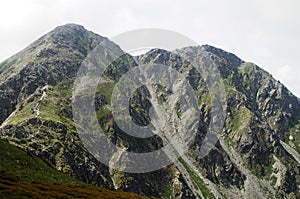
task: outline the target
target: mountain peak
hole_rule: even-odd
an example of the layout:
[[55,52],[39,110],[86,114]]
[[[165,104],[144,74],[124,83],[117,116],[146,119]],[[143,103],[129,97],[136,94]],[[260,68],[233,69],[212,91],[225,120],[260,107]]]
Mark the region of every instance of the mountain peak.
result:
[[213,46],[205,44],[206,45],[202,45],[185,47],[175,51],[181,54],[192,54],[195,56],[204,52],[207,52],[221,58],[223,58],[233,65],[233,66],[237,67],[243,63],[244,61],[242,60],[234,54],[232,53],[230,53],[219,48],[217,48]]
[[50,32],[50,35],[52,32],[52,34],[54,33],[59,34],[57,33],[64,34],[70,33],[77,34],[87,33],[91,31],[89,31],[82,26],[77,24],[70,23],[60,26],[56,27],[53,31]]
[[70,46],[75,48],[85,43],[87,43],[83,45],[87,46],[92,40],[94,40],[98,42],[103,40],[104,38],[97,34],[90,31],[86,29],[82,26],[81,25],[73,24],[69,23],[71,24],[67,24],[60,26],[57,27],[46,35],[46,37],[54,43],[65,43],[70,44],[72,45]]
[[146,53],[142,55],[151,56],[151,57],[156,56],[160,54],[167,55],[171,54],[171,52],[163,49],[157,48],[153,48],[155,49],[152,49]]
[[58,25],[55,29],[64,28],[68,28],[77,29],[75,28],[85,29],[84,26],[74,23],[66,23],[66,24],[59,26]]

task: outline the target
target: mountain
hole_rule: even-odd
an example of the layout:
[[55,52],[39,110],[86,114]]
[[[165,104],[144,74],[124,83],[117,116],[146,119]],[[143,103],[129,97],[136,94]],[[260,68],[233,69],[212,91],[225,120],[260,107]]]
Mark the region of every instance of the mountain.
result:
[[[282,84],[261,68],[252,63],[246,62],[232,54],[209,45],[188,47],[169,52],[162,49],[154,49],[142,55],[134,57],[122,51],[118,45],[101,36],[86,30],[80,25],[68,24],[57,28],[36,41],[19,53],[0,64],[0,98],[1,122],[0,135],[12,143],[45,161],[49,161],[56,169],[68,174],[83,182],[107,188],[135,192],[142,195],[165,198],[300,198],[300,100],[295,96]],[[128,173],[115,170],[98,161],[96,156],[88,151],[79,136],[73,119],[72,104],[72,93],[77,72],[83,62],[96,47],[101,52],[100,61],[106,63],[112,62],[104,72],[96,90],[94,104],[98,121],[108,139],[117,146],[124,149],[115,156],[111,157],[111,162],[120,163],[126,168],[127,151],[140,153],[158,150],[166,145],[164,138],[177,129],[173,127],[192,117],[187,109],[169,105],[173,103],[179,104],[180,98],[174,98],[174,92],[158,84],[139,87],[130,98],[130,114],[134,123],[144,127],[152,121],[149,113],[152,106],[158,113],[162,106],[171,114],[166,114],[167,124],[158,128],[162,132],[147,138],[136,138],[124,132],[117,124],[113,115],[111,104],[113,89],[126,73],[139,65],[156,64],[169,66],[183,76],[172,88],[176,90],[176,86],[188,82],[195,94],[197,108],[200,114],[199,121],[195,136],[190,142],[188,151],[174,163],[155,171],[144,173]],[[208,66],[212,64],[217,67],[225,89],[226,103],[222,105],[225,112],[225,123],[222,127],[218,141],[205,157],[201,157],[201,146],[204,142],[211,123],[217,119],[210,116],[213,111],[213,93],[219,93],[210,89],[206,83],[204,71],[196,71],[195,65]],[[177,131],[179,136],[187,136],[184,131]],[[187,93],[189,89],[184,89],[180,92]],[[116,54],[121,56],[114,60]],[[211,59],[214,63],[207,63]]]

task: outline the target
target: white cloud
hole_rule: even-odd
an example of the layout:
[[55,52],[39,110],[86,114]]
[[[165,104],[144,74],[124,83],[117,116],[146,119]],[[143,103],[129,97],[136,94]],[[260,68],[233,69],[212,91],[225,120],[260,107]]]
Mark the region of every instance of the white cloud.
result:
[[[285,83],[295,93],[300,97],[299,81],[295,77],[293,81],[290,80],[292,75],[297,76],[299,63],[298,58],[300,51],[300,12],[298,12],[300,1],[296,0],[243,0],[190,0],[186,1],[168,0],[161,1],[157,0],[129,0],[125,1],[109,0],[26,0],[11,0],[1,2],[0,23],[0,57],[1,61],[22,49],[34,40],[58,25],[72,22],[81,24],[99,34],[110,37],[117,34],[134,29],[147,27],[164,28],[179,32],[191,38],[200,44],[210,44],[236,54],[247,61],[257,63]],[[282,69],[277,66],[289,65],[291,75],[279,75]]]
[[274,73],[275,78],[279,79],[284,84],[291,90],[295,92],[293,93],[298,96],[300,96],[300,90],[299,77],[300,69],[296,69],[296,67],[293,67],[288,65],[284,65],[284,66],[278,68]]

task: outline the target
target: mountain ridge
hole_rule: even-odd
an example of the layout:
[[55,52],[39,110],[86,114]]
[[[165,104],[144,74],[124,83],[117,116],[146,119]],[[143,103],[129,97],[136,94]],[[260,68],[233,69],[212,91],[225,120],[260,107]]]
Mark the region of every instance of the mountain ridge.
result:
[[[171,52],[159,49],[155,49],[135,58],[121,50],[118,45],[105,38],[86,30],[82,26],[70,24],[55,29],[48,34],[53,45],[44,45],[49,39],[45,35],[20,53],[0,64],[0,87],[0,109],[3,114],[0,118],[1,123],[0,136],[7,139],[39,157],[48,160],[58,169],[75,177],[81,181],[105,187],[131,191],[147,196],[152,195],[163,198],[195,198],[199,197],[220,198],[245,197],[274,198],[299,197],[300,176],[299,163],[281,143],[285,143],[299,154],[300,150],[300,100],[289,92],[287,88],[275,79],[271,75],[254,64],[243,61],[233,54],[208,45],[182,48]],[[104,40],[103,50],[108,55],[100,58],[108,62],[112,61],[103,75],[111,81],[100,82],[95,95],[95,107],[99,123],[113,144],[131,150],[154,150],[164,145],[159,136],[148,140],[139,140],[129,136],[117,126],[111,113],[110,100],[113,89],[120,77],[138,64],[156,63],[167,65],[182,74],[196,92],[201,119],[195,140],[187,154],[187,158],[158,171],[142,174],[132,174],[116,171],[100,163],[85,149],[78,136],[72,117],[71,105],[72,87],[78,69],[88,53]],[[207,156],[202,159],[197,155],[210,121],[211,97],[204,79],[188,60],[192,60],[195,64],[205,64],[198,61],[207,56],[212,59],[220,72],[227,97],[227,105],[225,125],[220,136],[220,140]],[[154,101],[148,94],[149,88],[140,88],[131,99],[131,115],[138,124],[149,123],[148,111]],[[171,94],[153,85],[152,89],[161,103],[167,107]],[[116,51],[125,55],[116,60],[109,60]],[[196,166],[190,166],[189,162],[193,162]],[[176,114],[180,122],[180,113]]]

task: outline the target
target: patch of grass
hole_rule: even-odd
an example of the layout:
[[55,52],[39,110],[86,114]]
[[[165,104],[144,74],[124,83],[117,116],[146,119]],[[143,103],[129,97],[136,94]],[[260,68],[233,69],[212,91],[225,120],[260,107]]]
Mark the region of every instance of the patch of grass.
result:
[[59,115],[59,101],[58,101],[59,99],[52,97],[51,97],[44,99],[40,104],[41,118],[44,120],[51,120],[56,122],[60,122],[61,120],[60,116]]
[[141,199],[146,198],[133,193],[106,189],[85,184],[81,185],[76,185],[54,184],[47,184],[36,182],[31,182],[31,183],[13,180],[11,180],[7,179],[0,179],[0,198],[8,198],[41,199],[55,199],[59,198],[70,199],[79,198],[94,199],[98,198],[105,199],[128,199],[126,198],[135,199]]
[[162,190],[162,192],[164,197],[167,198],[175,198],[171,196],[173,196],[173,191],[172,187],[168,187]]
[[108,105],[104,105],[104,106],[99,107],[98,111],[96,113],[99,124],[102,129],[104,133],[109,133],[106,131],[110,128],[108,127],[111,126],[113,122],[113,118],[111,114],[112,114],[110,109]]
[[105,100],[106,105],[111,103],[111,98],[113,90],[115,86],[115,82],[104,82],[100,84],[97,87],[97,93],[98,93],[104,96]]
[[97,116],[97,119],[100,120],[104,120],[106,116],[107,117],[108,117],[110,113],[110,109],[106,106],[102,106],[104,107],[100,107],[98,111],[96,112]]
[[273,165],[275,162],[275,161],[271,156],[271,161],[269,165],[265,165],[264,168],[265,173],[264,176],[267,180],[273,180],[271,179],[271,175],[273,172]]
[[61,107],[64,107],[57,104],[50,103],[52,102],[51,99],[45,99],[44,101],[40,103],[40,112],[41,110],[40,116],[43,121],[48,120],[65,125],[69,130],[75,129],[74,124],[71,118],[63,116],[61,112]]
[[8,124],[16,125],[17,124],[20,122],[28,120],[35,117],[36,115],[36,113],[32,110],[33,106],[34,108],[35,102],[30,102],[25,105],[21,111],[17,111],[15,115],[10,118],[7,123]]
[[229,146],[229,147],[234,145],[234,141],[230,135],[226,135],[225,140],[226,145]]
[[0,140],[0,171],[2,171],[2,175],[5,171],[5,174],[13,174],[18,177],[22,181],[26,181],[28,182],[37,181],[45,183],[68,183],[75,184],[79,182],[71,177],[52,168],[44,162],[38,158],[34,156],[30,155],[26,152],[10,144],[6,141]]
[[208,199],[212,198],[213,199],[214,197],[215,196],[211,193],[209,191],[200,177],[192,171],[185,161],[180,157],[178,159],[179,161],[185,168],[189,174],[191,178],[193,184],[195,188],[201,189],[200,190],[205,198],[210,198]]
[[272,157],[268,156],[266,156],[264,162],[260,164],[254,164],[248,167],[253,175],[257,177],[258,179],[271,181],[271,175],[273,171],[273,169],[272,167],[275,162],[275,161]]
[[240,107],[238,111],[236,112],[234,117],[232,121],[232,131],[237,131],[244,128],[249,122],[251,118],[252,114],[250,110],[245,107]]
[[68,79],[70,80],[63,81],[57,84],[53,89],[53,94],[57,96],[66,97],[71,97],[72,95],[72,89],[71,89],[73,86],[73,81],[72,79]]
[[233,86],[229,83],[228,79],[224,79],[223,82],[225,91],[227,94],[231,94],[235,92],[238,92],[234,86]]
[[210,106],[211,102],[211,95],[208,93],[200,97],[198,105],[199,104],[200,105],[205,104],[209,106]]
[[24,107],[8,120],[7,124],[12,124],[14,125],[24,121],[28,120],[37,116],[37,108],[40,113],[39,117],[43,120],[50,120],[59,123],[63,124],[69,128],[67,129],[74,129],[74,125],[72,120],[71,105],[72,88],[73,80],[70,79],[62,82],[53,87],[51,90],[46,91],[46,96],[40,102],[40,96],[36,96],[34,100],[30,102],[25,104]]
[[72,103],[71,99],[72,95],[72,89],[71,89],[73,82],[72,80],[67,80],[69,81],[64,81],[60,83],[53,87],[53,89],[49,91],[47,91],[47,96],[41,101],[39,103],[40,116],[42,120],[50,120],[64,125],[70,130],[75,130],[74,124],[72,118],[71,107]]

